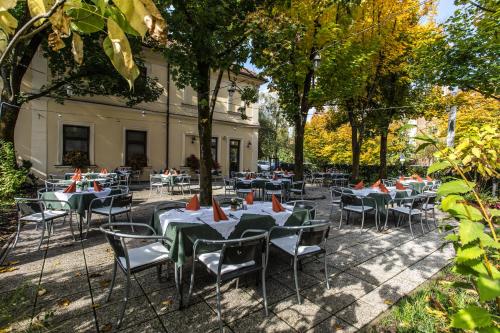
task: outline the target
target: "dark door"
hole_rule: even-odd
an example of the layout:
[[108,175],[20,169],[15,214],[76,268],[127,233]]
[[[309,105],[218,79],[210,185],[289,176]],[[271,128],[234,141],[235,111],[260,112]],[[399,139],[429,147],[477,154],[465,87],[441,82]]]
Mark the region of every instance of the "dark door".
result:
[[231,174],[234,172],[239,172],[240,170],[240,140],[237,140],[231,139],[229,145],[230,145],[229,149],[230,173]]

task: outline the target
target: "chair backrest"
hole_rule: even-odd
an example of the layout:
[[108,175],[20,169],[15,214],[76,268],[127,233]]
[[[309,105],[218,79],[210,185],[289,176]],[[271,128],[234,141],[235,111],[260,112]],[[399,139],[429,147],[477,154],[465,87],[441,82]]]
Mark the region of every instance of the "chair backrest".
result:
[[251,189],[252,187],[251,181],[247,182],[240,181],[236,181],[236,189]]
[[256,265],[262,265],[266,251],[267,239],[266,233],[256,235],[242,238],[235,240],[229,240],[222,243],[221,257],[220,258],[218,269],[219,275],[223,264],[224,265],[236,265],[245,263],[253,260]]
[[435,204],[436,198],[437,200],[437,195],[431,194],[427,195],[426,194],[426,199],[425,204],[427,205],[431,204]]
[[302,190],[302,191],[304,190],[305,182],[303,181],[297,181],[292,183],[292,188],[296,190]]
[[44,211],[43,201],[37,199],[19,198],[15,198],[16,206],[19,217],[22,218],[22,217],[37,213],[40,213]]
[[127,194],[124,194],[113,196],[112,203],[112,207],[127,207],[132,206],[133,196],[132,192]]
[[333,200],[338,199],[342,196],[343,192],[343,189],[340,187],[332,187],[330,191],[332,201]]
[[342,205],[346,206],[347,205],[352,205],[357,206],[362,205],[362,200],[357,197],[356,195],[343,192],[341,196],[341,199]]
[[308,226],[304,226],[304,227],[300,229],[298,240],[298,245],[301,246],[321,245],[328,237],[330,227],[330,223],[323,221],[310,221],[313,225],[312,227]]
[[309,214],[309,219],[314,219],[316,215],[316,211],[317,205],[315,202],[308,200],[295,200],[293,201],[287,202],[288,205],[293,205],[294,208],[298,208],[307,210]]
[[243,202],[243,200],[242,198],[228,197],[223,197],[218,199],[217,200],[217,201],[221,207],[227,207],[231,205],[234,200],[235,200],[238,202],[238,206],[242,206]]
[[265,183],[265,189],[268,190],[282,190],[283,186],[283,183],[280,182],[280,183],[270,181]]
[[154,207],[154,211],[155,213],[159,211],[165,210],[178,209],[182,209],[186,207],[186,202],[180,201],[167,201],[157,205]]

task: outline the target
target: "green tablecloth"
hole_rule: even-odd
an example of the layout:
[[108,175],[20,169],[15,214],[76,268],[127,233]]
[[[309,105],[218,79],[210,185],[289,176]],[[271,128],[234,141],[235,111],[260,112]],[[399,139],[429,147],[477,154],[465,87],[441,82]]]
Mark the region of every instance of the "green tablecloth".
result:
[[[181,267],[192,254],[193,244],[198,239],[203,239],[218,240],[222,239],[221,235],[215,230],[207,225],[203,224],[176,222],[169,222],[164,236],[167,238],[165,242],[170,252],[170,256],[174,262]],[[244,231],[250,229],[260,229],[267,230],[276,225],[274,220],[271,216],[251,214],[244,214],[229,237],[229,239],[239,238]],[[290,226],[301,225],[307,221],[307,210],[295,210],[284,225]],[[159,215],[163,211],[159,211],[153,215],[151,224],[160,234],[162,229],[160,224]],[[273,232],[272,237],[283,236],[283,231]],[[212,251],[217,250],[212,247],[203,249],[206,251]]]
[[[82,216],[84,216],[86,211],[89,208],[90,202],[94,199],[98,197],[91,192],[78,192],[80,193],[75,193],[67,200],[72,209]],[[44,200],[60,200],[55,194],[54,192],[47,192],[43,193],[41,199]],[[50,209],[65,209],[64,205],[59,203],[52,203],[48,202],[46,206]],[[121,191],[118,189],[112,189],[109,195],[114,195],[121,194]],[[106,205],[106,202],[102,203]]]

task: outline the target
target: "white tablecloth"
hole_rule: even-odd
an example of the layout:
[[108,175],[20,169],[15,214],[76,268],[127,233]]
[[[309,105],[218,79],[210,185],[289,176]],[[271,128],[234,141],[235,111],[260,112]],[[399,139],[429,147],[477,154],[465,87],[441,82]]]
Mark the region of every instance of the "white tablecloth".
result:
[[[357,190],[353,189],[352,190],[353,194],[357,195],[358,196],[365,197],[369,195],[371,193],[384,193],[378,188],[365,188]],[[389,190],[389,194],[393,200],[395,198],[398,191],[403,191],[407,192],[408,196],[410,196],[412,192],[412,189],[400,190],[398,190],[394,187],[390,187],[390,186],[386,188]]]
[[201,224],[206,224],[218,232],[226,240],[235,229],[243,214],[270,215],[275,221],[278,226],[283,226],[291,215],[292,215],[293,207],[286,205],[283,206],[288,210],[278,213],[272,211],[272,204],[269,202],[257,202],[252,205],[248,205],[248,209],[246,210],[231,211],[230,208],[222,208],[230,220],[222,220],[216,223],[213,219],[213,212],[212,208],[202,208],[198,211],[191,211],[183,209],[172,209],[160,214],[159,219],[163,234],[165,233],[169,223],[174,222],[192,223]]
[[111,190],[110,188],[106,188],[99,192],[94,192],[93,188],[90,188],[86,191],[75,192],[69,193],[64,193],[63,190],[55,191],[54,194],[57,198],[58,200],[67,201],[72,197],[70,196],[87,193],[91,193],[95,195],[98,198],[109,196]]

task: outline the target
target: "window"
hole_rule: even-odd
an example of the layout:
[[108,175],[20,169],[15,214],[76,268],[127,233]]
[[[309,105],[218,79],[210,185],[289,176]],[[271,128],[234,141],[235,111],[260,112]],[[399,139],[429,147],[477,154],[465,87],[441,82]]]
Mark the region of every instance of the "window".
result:
[[85,158],[89,159],[89,152],[90,128],[86,126],[63,125],[63,164],[68,153],[75,152],[81,152]]
[[140,160],[144,162],[147,158],[147,131],[126,130],[126,149],[125,153],[126,157],[126,162],[125,160],[127,166],[135,163],[134,161]]
[[215,161],[218,161],[218,138],[216,137],[212,137],[211,144],[212,155],[212,159]]

